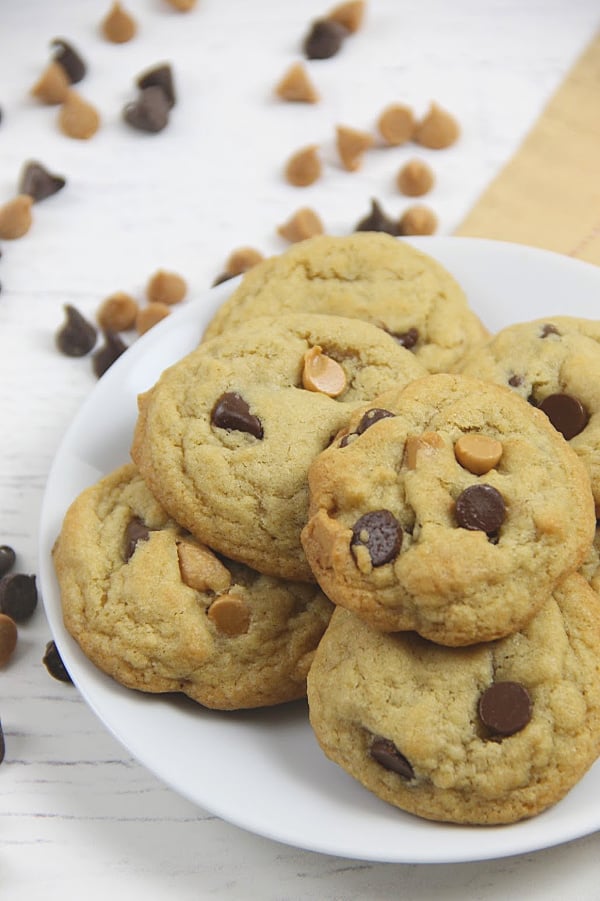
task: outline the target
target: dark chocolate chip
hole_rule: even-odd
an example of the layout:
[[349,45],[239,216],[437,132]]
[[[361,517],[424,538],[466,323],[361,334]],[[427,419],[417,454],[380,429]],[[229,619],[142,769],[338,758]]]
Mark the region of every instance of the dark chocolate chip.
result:
[[45,653],[42,660],[48,672],[53,678],[66,683],[72,683],[72,680],[64,664],[54,641],[50,640],[46,645]]
[[57,347],[63,354],[73,357],[80,357],[90,353],[96,342],[97,332],[95,327],[72,305],[65,305],[66,321],[56,334],[55,339]]
[[549,335],[553,334],[560,335],[560,333],[556,327],[550,323],[546,323],[542,328],[540,334],[540,338],[545,338]]
[[0,580],[0,611],[10,617],[16,622],[22,622],[30,618],[37,606],[38,596],[35,576],[21,573],[13,573],[3,576]]
[[14,549],[8,545],[0,546],[0,577],[4,576],[13,566],[16,560],[16,555]]
[[529,723],[532,713],[532,705],[531,698],[526,688],[520,683],[512,681],[495,682],[481,694],[478,704],[478,713],[483,724],[494,734],[502,737],[511,735],[521,730]]
[[339,447],[342,448],[347,446],[358,437],[358,432],[350,432],[342,437],[340,441]]
[[5,740],[2,725],[0,720],[0,764],[2,763],[5,757]]
[[131,558],[136,548],[138,541],[145,541],[149,539],[150,531],[139,517],[133,517],[127,525],[125,532],[125,542],[124,557],[126,562]]
[[135,129],[149,133],[157,133],[163,130],[168,123],[169,117],[170,103],[165,93],[161,87],[154,85],[141,90],[137,99],[126,106],[123,112],[123,116],[126,122]]
[[569,440],[584,430],[589,418],[587,411],[578,399],[568,394],[557,393],[547,396],[539,405],[539,409],[545,413],[556,430],[562,433],[565,439]]
[[407,349],[412,349],[417,344],[419,337],[419,330],[413,327],[402,333],[397,333],[391,332],[392,337],[402,346]]
[[358,435],[362,434],[371,426],[382,419],[387,418],[394,417],[393,413],[387,410],[380,408],[372,408],[363,415],[357,426],[356,431]]
[[71,84],[75,84],[81,81],[84,77],[86,73],[86,66],[83,60],[77,51],[67,42],[59,37],[51,41],[51,47],[56,48],[53,59],[62,66]]
[[61,176],[50,173],[42,164],[36,161],[30,161],[25,164],[20,177],[17,193],[31,196],[34,202],[38,202],[60,191],[66,185],[66,179]]
[[414,779],[414,771],[411,765],[404,755],[401,754],[396,746],[391,740],[380,737],[376,737],[373,741],[370,748],[370,754],[372,758],[386,769],[396,773],[408,781]]
[[383,211],[376,199],[371,199],[371,210],[369,214],[358,222],[355,227],[355,231],[365,231],[384,232],[394,236],[398,235],[397,223],[390,219]]
[[513,374],[508,380],[509,386],[517,388],[523,384],[523,377],[517,374]]
[[246,401],[237,392],[225,392],[218,399],[211,413],[211,421],[214,426],[225,429],[246,432],[259,439],[263,438],[263,428],[260,419],[252,414]]
[[390,562],[397,556],[401,548],[403,534],[400,524],[390,511],[383,509],[365,514],[357,520],[352,529],[351,549],[357,546],[363,546],[367,548],[373,566],[377,567]]
[[326,19],[314,21],[304,41],[303,46],[304,55],[309,59],[326,59],[335,55],[340,49],[344,40],[348,34],[348,30],[339,23]]
[[127,345],[118,334],[110,331],[103,331],[105,344],[94,352],[92,361],[94,372],[99,379],[110,367],[127,349]]
[[138,78],[136,83],[139,88],[143,90],[149,87],[160,87],[167,98],[170,109],[176,104],[176,98],[172,70],[169,64],[164,64],[155,67],[141,74]]
[[455,515],[459,526],[471,530],[477,530],[489,533],[495,533],[504,521],[506,510],[504,500],[499,491],[489,484],[483,483],[472,485],[463,491],[456,500]]
[[212,283],[211,287],[216,287],[216,286],[225,282],[235,277],[233,273],[223,272],[215,278]]

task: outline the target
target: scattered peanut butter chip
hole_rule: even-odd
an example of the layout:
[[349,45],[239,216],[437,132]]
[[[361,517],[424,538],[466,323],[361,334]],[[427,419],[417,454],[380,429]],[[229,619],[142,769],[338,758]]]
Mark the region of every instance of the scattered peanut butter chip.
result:
[[100,117],[94,106],[84,99],[75,91],[70,89],[64,102],[60,108],[58,123],[61,130],[66,136],[80,140],[88,140],[96,133],[100,125]]
[[468,433],[461,436],[454,445],[455,456],[460,465],[473,474],[480,475],[487,473],[497,465],[502,455],[503,449],[501,442],[487,435],[476,433]]
[[176,273],[160,269],[150,279],[146,287],[146,293],[147,297],[150,302],[158,302],[171,305],[181,302],[184,298],[187,292],[187,284],[184,278]]
[[8,661],[14,652],[17,642],[18,633],[15,621],[9,616],[0,612],[0,667],[4,666]]
[[305,352],[302,379],[303,387],[307,390],[324,394],[333,397],[337,397],[345,390],[347,382],[343,367],[335,360],[323,353],[321,346],[315,345]]
[[32,222],[32,218],[31,209],[33,201],[31,196],[27,194],[20,194],[0,207],[0,239],[11,240],[17,239],[25,235],[30,229]]
[[250,625],[250,611],[245,599],[236,595],[228,594],[217,598],[208,609],[208,616],[219,632],[231,637],[247,633]]
[[354,33],[358,31],[363,23],[366,5],[364,0],[349,0],[333,8],[327,15],[327,20],[336,22],[344,27],[350,33]]
[[32,197],[33,202],[38,202],[60,191],[66,185],[66,179],[61,176],[50,173],[41,163],[34,161],[28,161],[23,168],[19,179],[18,194],[27,194]]
[[414,131],[416,122],[414,114],[411,108],[403,104],[391,104],[383,110],[377,121],[377,129],[385,142],[392,146],[398,146],[403,144],[412,138]]
[[349,171],[355,171],[361,166],[363,154],[373,145],[374,139],[371,134],[345,126],[338,125],[336,128],[336,145],[343,167]]
[[183,540],[177,544],[179,565],[182,581],[187,585],[197,591],[212,591],[216,592],[225,591],[230,587],[232,579],[229,571],[209,548],[192,542]]
[[315,145],[310,145],[298,151],[290,157],[285,168],[285,178],[291,185],[302,187],[309,186],[319,179],[322,173],[322,167],[320,158],[318,154],[318,147]]
[[135,36],[137,29],[137,25],[135,19],[123,8],[119,2],[114,2],[101,24],[101,29],[104,36],[110,42],[119,44],[128,42]]
[[101,328],[109,331],[118,332],[132,328],[135,323],[138,310],[138,303],[132,296],[124,292],[117,292],[107,297],[101,304],[97,312],[96,317],[97,321]]
[[74,48],[74,47],[62,38],[56,38],[51,41],[51,47],[55,48],[53,60],[62,66],[71,84],[79,83],[85,76],[87,69],[86,65],[79,53]]
[[404,195],[414,197],[421,196],[429,192],[433,186],[435,179],[432,169],[426,162],[418,159],[413,159],[405,163],[399,171],[396,180],[398,188]]
[[438,223],[437,217],[433,211],[428,207],[424,205],[415,205],[405,210],[399,221],[397,233],[404,236],[417,235],[431,235],[436,231]]
[[277,96],[286,101],[295,102],[316,103],[319,99],[319,95],[314,86],[305,68],[300,62],[292,64],[281,79],[275,86],[275,92]]
[[147,306],[139,308],[136,314],[134,325],[137,331],[140,335],[145,333],[165,318],[171,313],[171,306],[162,302],[156,301],[148,304]]
[[409,469],[414,470],[417,466],[420,455],[431,456],[444,447],[444,442],[440,435],[435,432],[426,432],[417,436],[409,436],[406,441],[405,448],[405,456],[406,464]]
[[197,0],[167,0],[168,4],[179,11],[184,12],[188,12],[192,10],[196,5]]
[[304,240],[310,237],[324,233],[324,227],[317,213],[308,207],[304,207],[296,211],[293,216],[277,228],[277,233],[288,241],[292,243]]
[[247,271],[255,265],[263,260],[263,254],[254,248],[249,246],[242,246],[232,251],[226,261],[225,266],[225,272],[232,277],[243,273]]
[[51,62],[46,68],[38,80],[31,89],[31,94],[43,103],[50,105],[58,105],[64,102],[70,88],[70,82],[66,73],[62,66],[55,62]]
[[454,117],[436,103],[432,103],[427,114],[417,125],[414,131],[413,140],[425,147],[432,149],[443,149],[449,147],[458,139],[460,132],[459,125]]

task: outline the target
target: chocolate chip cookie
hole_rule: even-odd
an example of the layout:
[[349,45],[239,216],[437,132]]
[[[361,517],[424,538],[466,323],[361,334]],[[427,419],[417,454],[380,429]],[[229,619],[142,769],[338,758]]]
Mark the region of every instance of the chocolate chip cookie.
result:
[[411,350],[429,372],[452,371],[469,349],[482,343],[489,334],[470,307],[462,289],[448,271],[432,258],[406,243],[381,232],[358,232],[349,236],[317,236],[298,243],[280,255],[262,261],[245,274],[240,285],[216,313],[205,332],[205,338],[214,337],[241,322],[259,315],[270,315],[277,311],[331,314],[360,319],[375,324],[391,334],[397,342]]
[[226,710],[272,705],[305,696],[307,670],[334,607],[314,585],[273,579],[219,556],[193,538],[164,512],[131,463],[108,475],[82,493],[69,508],[53,552],[66,627],[93,663],[126,687],[154,693],[179,692],[208,707]]
[[324,591],[336,604],[349,608],[383,631],[415,630],[423,636],[446,645],[464,645],[498,638],[522,628],[546,599],[559,578],[578,567],[589,552],[595,529],[594,504],[586,468],[545,414],[507,388],[457,375],[437,374],[413,381],[402,389],[389,391],[352,416],[348,425],[310,467],[310,519],[301,536],[307,557]]
[[414,633],[380,633],[349,611],[337,608],[316,654],[307,680],[311,723],[324,753],[383,800],[426,819],[469,824],[504,824],[530,817],[559,801],[596,761],[600,747],[600,607],[596,597],[582,577],[575,573],[565,578],[525,628],[503,639],[466,648],[448,648],[429,642]]

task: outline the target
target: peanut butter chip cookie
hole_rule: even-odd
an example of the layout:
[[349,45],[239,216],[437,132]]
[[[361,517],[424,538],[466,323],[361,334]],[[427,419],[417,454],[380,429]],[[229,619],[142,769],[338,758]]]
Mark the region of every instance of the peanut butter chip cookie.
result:
[[595,529],[594,505],[588,475],[581,461],[544,415],[506,388],[457,375],[430,375],[377,397],[372,408],[356,411],[331,446],[315,458],[309,470],[310,512],[301,538],[310,564],[323,589],[336,604],[349,608],[382,631],[414,630],[429,639],[452,647],[495,639],[516,631],[529,621],[562,576],[577,569],[589,553]]
[[127,687],[153,693],[181,692],[207,707],[222,709],[250,708],[275,704],[305,696],[306,676],[313,654],[331,615],[332,605],[314,585],[274,579],[217,556],[211,549],[197,542],[163,511],[142,480],[133,465],[125,465],[83,492],[69,508],[53,552],[66,627],[95,665]]
[[595,761],[600,747],[600,610],[597,598],[581,576],[574,573],[563,580],[525,628],[505,638],[467,648],[446,648],[411,633],[382,634],[349,611],[337,608],[316,653],[307,684],[311,724],[325,754],[383,800],[426,819],[469,824],[504,824],[533,816],[562,799]]

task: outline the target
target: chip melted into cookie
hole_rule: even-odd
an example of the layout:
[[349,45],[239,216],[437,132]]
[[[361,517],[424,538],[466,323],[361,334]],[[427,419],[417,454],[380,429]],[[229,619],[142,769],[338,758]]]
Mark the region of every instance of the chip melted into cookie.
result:
[[264,434],[262,423],[258,417],[250,413],[249,404],[236,392],[225,392],[218,399],[212,411],[211,418],[212,424],[219,428],[245,432],[261,440]]
[[568,440],[581,433],[588,423],[589,416],[587,411],[579,399],[566,393],[556,393],[547,396],[539,405],[539,409],[545,413],[554,427]]
[[124,554],[125,562],[128,562],[131,557],[134,553],[138,542],[149,540],[150,531],[143,521],[138,517],[133,517],[128,524],[125,531],[125,549]]
[[495,533],[503,523],[506,513],[505,501],[499,491],[489,484],[484,483],[470,486],[463,491],[456,500],[455,514],[458,525],[469,530],[478,530],[490,534]]
[[410,780],[414,779],[414,771],[410,763],[404,755],[402,755],[394,743],[390,740],[383,737],[376,737],[371,744],[369,752],[372,758],[386,769],[396,773],[405,779]]
[[532,713],[532,702],[528,691],[521,683],[513,681],[503,681],[494,683],[485,690],[479,699],[478,706],[479,717],[484,725],[489,729],[493,736],[500,738],[507,737],[520,731],[529,723]]
[[354,525],[352,530],[351,549],[360,546],[366,547],[373,567],[381,566],[392,561],[399,553],[402,543],[403,532],[399,522],[390,511],[383,509],[368,513],[359,518]]

